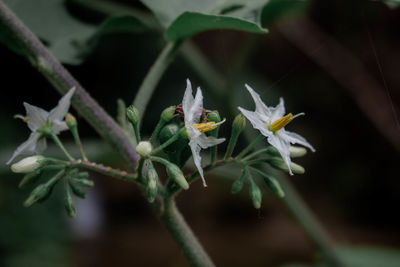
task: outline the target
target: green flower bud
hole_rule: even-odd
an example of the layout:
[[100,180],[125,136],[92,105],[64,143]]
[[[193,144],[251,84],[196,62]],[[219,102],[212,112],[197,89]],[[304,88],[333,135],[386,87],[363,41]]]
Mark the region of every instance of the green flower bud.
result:
[[141,141],[136,147],[136,151],[140,156],[145,157],[149,156],[152,150],[152,146],[150,142],[146,141]]
[[151,204],[155,199],[155,198],[157,195],[158,189],[157,185],[158,175],[152,164],[149,164],[146,174],[147,182],[147,187],[146,191],[148,200]]
[[45,157],[44,157],[40,155],[35,155],[37,156],[32,156],[25,158],[18,162],[11,165],[11,170],[15,173],[27,173],[32,172],[41,167],[45,164]]
[[39,177],[41,173],[41,171],[42,170],[38,169],[34,171],[25,175],[23,179],[20,182],[18,186],[20,188],[21,188],[25,185],[33,182],[37,180]]
[[132,105],[126,109],[126,115],[128,119],[131,123],[136,125],[138,123],[139,119],[139,111]]
[[244,130],[246,126],[246,119],[242,114],[238,114],[235,118],[232,126],[233,132],[236,132],[238,134]]
[[67,125],[70,130],[71,130],[77,127],[77,121],[75,117],[70,113],[67,113],[65,116],[65,120]]
[[76,212],[72,197],[69,190],[66,190],[66,195],[64,201],[65,208],[67,212],[67,213],[71,218],[75,217],[76,213]]
[[246,171],[242,171],[242,173],[239,179],[238,179],[232,184],[232,188],[231,190],[232,194],[235,194],[241,191],[243,187],[244,181],[247,176],[248,173]]
[[189,187],[189,185],[187,181],[182,172],[178,166],[172,163],[171,163],[167,165],[167,172],[168,176],[174,180],[182,189],[187,190]]
[[[274,159],[269,159],[268,161],[272,167],[285,172],[289,172],[289,169],[286,163],[280,158],[272,158]],[[304,174],[305,170],[303,167],[293,162],[290,163],[290,168],[294,174]]]
[[92,187],[94,186],[94,182],[91,180],[86,179],[82,178],[72,178],[73,182],[75,182],[83,186],[88,187]]
[[47,197],[51,191],[51,186],[50,186],[46,184],[40,184],[34,189],[26,200],[25,199],[24,205],[25,207],[29,207],[33,205],[35,203]]
[[262,194],[260,189],[255,182],[250,179],[250,182],[249,193],[253,203],[253,206],[257,209],[259,209],[261,206],[262,198]]
[[163,110],[163,112],[162,112],[160,117],[163,122],[166,123],[172,120],[175,116],[175,112],[176,106],[171,106]]
[[221,118],[218,111],[217,110],[213,110],[215,111],[212,111],[207,114],[207,118],[209,121],[216,122],[216,123],[221,121]]
[[75,195],[81,198],[86,198],[86,193],[81,189],[83,188],[81,188],[70,181],[69,180],[69,185],[71,189],[74,194]]
[[276,195],[281,198],[282,198],[286,195],[285,194],[279,183],[275,178],[270,176],[263,172],[257,169],[254,169],[264,180],[271,191]]
[[74,178],[82,179],[85,179],[89,177],[89,173],[87,172],[80,172],[76,174],[75,173]]

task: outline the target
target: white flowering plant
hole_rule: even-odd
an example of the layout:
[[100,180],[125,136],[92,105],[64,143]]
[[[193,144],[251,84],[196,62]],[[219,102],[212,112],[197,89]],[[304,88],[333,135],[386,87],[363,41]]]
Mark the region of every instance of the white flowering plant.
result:
[[[282,97],[277,107],[268,107],[257,93],[248,85],[243,86],[243,93],[247,89],[255,103],[255,110],[251,111],[242,107],[226,114],[219,114],[218,107],[206,108],[202,90],[199,86],[194,94],[190,80],[182,81],[181,88],[186,88],[183,96],[175,99],[175,105],[164,108],[150,135],[146,136],[141,124],[148,105],[158,83],[174,57],[188,38],[202,31],[217,29],[226,29],[242,31],[254,34],[266,34],[267,30],[261,22],[262,14],[268,14],[269,1],[207,1],[201,4],[197,1],[178,1],[142,0],[143,4],[151,10],[158,22],[154,23],[154,18],[139,20],[144,17],[110,17],[96,30],[86,27],[79,38],[73,31],[62,34],[69,53],[60,52],[56,41],[44,31],[37,34],[44,40],[51,40],[46,48],[39,39],[4,3],[0,1],[0,21],[12,38],[5,44],[27,58],[32,65],[63,95],[56,107],[48,112],[38,107],[25,103],[26,115],[15,115],[24,121],[31,132],[28,140],[17,147],[7,163],[13,172],[25,174],[18,187],[25,187],[37,183],[23,204],[27,207],[48,200],[55,186],[63,183],[65,208],[69,217],[76,217],[73,195],[85,199],[84,187],[94,187],[94,181],[88,177],[94,172],[136,184],[153,208],[155,214],[170,233],[192,266],[214,266],[213,262],[197,239],[175,205],[175,199],[182,190],[190,191],[191,184],[201,179],[204,192],[214,185],[206,174],[217,168],[235,165],[239,170],[237,177],[231,177],[231,193],[236,194],[246,186],[253,206],[258,210],[261,206],[265,187],[292,210],[301,213],[295,216],[308,232],[312,232],[308,226],[313,217],[292,207],[302,205],[295,197],[287,198],[286,194],[293,191],[283,174],[303,174],[306,170],[291,159],[306,155],[307,150],[316,151],[306,139],[295,133],[287,131],[285,127],[295,118],[303,114],[286,113]],[[165,47],[144,79],[132,104],[126,107],[123,101],[119,101],[118,117],[115,121],[85,90],[60,63],[77,64],[88,54],[75,52],[71,46],[78,43],[90,46],[97,42],[103,34],[122,31],[144,31],[150,29],[162,32],[167,41]],[[120,155],[125,162],[126,169],[122,170],[91,161],[87,156],[79,134],[77,118],[69,112],[71,103],[76,110]],[[320,244],[325,244],[320,248],[329,261],[335,263],[342,262],[333,247],[328,246],[324,235],[310,234]],[[81,155],[71,155],[58,134],[68,129]],[[51,139],[63,154],[62,158],[47,157],[45,151],[47,139]],[[246,131],[260,134],[242,149],[237,146],[240,135]],[[206,78],[210,73],[202,60],[198,67],[194,61],[195,68],[203,69]],[[230,132],[230,136],[221,136],[219,130],[223,127],[224,132]],[[168,178],[163,179],[160,171],[164,167]],[[185,169],[192,169],[190,174]]]

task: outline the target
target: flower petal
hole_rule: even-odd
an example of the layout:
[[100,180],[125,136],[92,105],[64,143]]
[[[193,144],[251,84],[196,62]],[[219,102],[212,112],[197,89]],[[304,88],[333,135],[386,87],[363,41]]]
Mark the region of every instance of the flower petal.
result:
[[18,147],[15,151],[12,156],[6,164],[8,164],[8,165],[13,162],[14,159],[20,155],[33,154],[36,150],[37,142],[40,136],[40,134],[36,132],[32,132],[34,133],[31,133],[27,141],[26,141],[19,146]]
[[70,102],[73,95],[75,91],[75,87],[73,87],[60,99],[56,107],[51,110],[50,112],[49,119],[51,121],[58,120],[62,120],[65,118],[64,117],[68,111],[70,106]]
[[38,107],[29,104],[24,102],[24,106],[26,110],[27,116],[27,124],[28,126],[31,131],[35,131],[39,128],[44,125],[47,119],[49,113],[46,111]]
[[263,121],[262,116],[264,116],[264,115],[244,109],[240,107],[237,108],[242,112],[242,113],[250,122],[252,124],[253,128],[260,130],[262,133],[264,130],[268,131],[267,128],[267,124]]
[[280,118],[284,116],[285,114],[285,110],[284,101],[282,97],[281,96],[279,104],[276,107],[270,108],[271,112],[271,123]]
[[208,136],[203,133],[197,138],[197,142],[202,149],[205,149],[209,147],[217,145],[225,141],[227,139],[223,138],[217,138],[209,136]]
[[40,138],[37,142],[36,144],[35,151],[36,154],[40,154],[45,150],[47,146],[46,139],[44,138]]
[[192,88],[191,83],[189,79],[187,79],[187,85],[182,102],[182,108],[185,116],[185,120],[186,120],[186,116],[189,117],[191,107],[193,106],[194,100],[192,93]]
[[67,124],[63,121],[58,120],[54,120],[51,127],[52,127],[53,132],[57,135],[58,134],[62,131],[64,131],[68,129],[68,128]]
[[191,149],[195,165],[197,168],[203,182],[203,186],[206,187],[207,185],[205,181],[203,170],[201,164],[201,160],[200,151],[201,149],[198,143],[194,140],[190,140],[189,145]]
[[315,152],[315,150],[311,144],[303,137],[296,133],[287,131],[283,129],[282,130],[278,132],[281,136],[287,140],[292,144],[299,144],[304,146],[308,148],[313,152]]
[[278,135],[272,135],[268,137],[268,142],[278,150],[281,155],[282,158],[288,167],[290,175],[293,175],[290,165],[291,162],[289,149],[290,145],[289,141],[286,140]]
[[263,114],[268,117],[271,117],[271,113],[270,108],[267,107],[261,99],[258,93],[255,92],[249,85],[245,84],[245,86],[251,95],[255,103],[256,107],[256,112]]
[[203,96],[200,87],[198,87],[197,90],[193,105],[191,108],[191,112],[189,113],[191,114],[190,121],[194,123],[198,123],[200,120],[201,115],[203,110]]

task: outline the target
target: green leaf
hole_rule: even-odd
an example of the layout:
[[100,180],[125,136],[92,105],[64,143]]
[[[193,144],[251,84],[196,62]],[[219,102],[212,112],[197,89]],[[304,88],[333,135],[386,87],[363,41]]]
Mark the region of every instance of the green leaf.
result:
[[261,14],[261,24],[263,27],[267,27],[279,20],[283,19],[287,19],[295,16],[302,13],[309,7],[310,1],[308,0],[270,0],[264,7]]
[[266,33],[266,29],[263,29],[260,24],[260,20],[261,10],[268,0],[227,0],[223,1],[211,0],[173,0],[169,1],[157,0],[141,0],[155,15],[167,32],[166,36],[169,41],[174,41],[185,38],[203,31],[217,29],[226,29],[237,30],[261,34]]
[[[5,0],[6,3],[28,27],[32,31],[45,42],[52,54],[61,62],[74,65],[82,63],[85,58],[93,49],[102,35],[113,33],[140,33],[148,29],[141,21],[132,16],[125,16],[111,17],[107,19],[99,26],[88,24],[81,21],[71,15],[68,11],[63,0],[54,0],[50,1],[46,0]],[[16,52],[21,53],[17,45],[2,31],[0,37],[0,41]]]

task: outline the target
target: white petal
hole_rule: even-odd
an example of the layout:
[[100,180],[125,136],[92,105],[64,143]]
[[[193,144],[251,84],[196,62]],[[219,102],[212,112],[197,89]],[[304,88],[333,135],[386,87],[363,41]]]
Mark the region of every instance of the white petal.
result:
[[203,109],[203,96],[200,87],[198,87],[197,90],[193,105],[190,112],[191,116],[189,118],[192,123],[197,123],[201,120],[200,119]]
[[189,118],[190,111],[192,106],[193,106],[194,100],[192,93],[192,88],[191,83],[189,79],[187,79],[187,85],[182,102],[182,108],[185,116],[185,120],[186,120],[186,116]]
[[39,128],[44,125],[46,121],[48,116],[48,112],[38,107],[31,105],[27,103],[23,103],[26,110],[27,116],[27,122],[28,126],[31,131],[35,131]]
[[50,111],[49,120],[51,121],[58,120],[62,120],[65,118],[64,117],[68,111],[70,106],[70,101],[75,91],[75,87],[73,87],[59,100],[58,104],[55,108]]
[[52,126],[51,126],[54,133],[55,134],[57,135],[58,134],[62,131],[64,131],[68,129],[68,128],[67,124],[63,121],[58,120],[54,120],[52,123]]
[[36,154],[41,154],[46,148],[47,147],[46,140],[45,138],[42,138],[38,140],[36,144],[35,151]]
[[274,108],[270,108],[271,112],[271,122],[273,122],[278,119],[284,116],[285,114],[285,110],[284,101],[282,97],[280,99],[280,103],[275,107]]
[[197,138],[197,142],[201,148],[205,149],[209,147],[217,145],[225,141],[225,138],[218,138],[218,139],[214,137],[208,136],[203,133]]
[[37,132],[32,132],[34,133],[31,133],[27,141],[26,141],[19,146],[18,147],[15,151],[12,156],[7,163],[8,164],[12,163],[14,159],[20,155],[23,155],[32,154],[35,152],[37,144],[37,142],[40,136]]
[[255,112],[249,111],[240,107],[237,108],[242,112],[242,113],[250,122],[252,124],[253,128],[258,129],[261,131],[265,129],[266,129],[267,125],[261,118],[259,113]]
[[303,137],[293,132],[285,131],[287,130],[281,129],[283,130],[279,131],[282,136],[292,144],[299,144],[304,146],[308,148],[313,152],[315,152],[315,150],[311,144]]
[[282,158],[288,167],[289,171],[290,174],[293,175],[290,165],[291,162],[289,149],[290,145],[289,141],[285,140],[285,139],[280,137],[277,132],[277,135],[273,135],[268,137],[268,142],[278,150],[281,155]]
[[255,103],[256,107],[256,112],[263,114],[268,117],[272,116],[271,115],[270,109],[264,104],[259,95],[259,94],[254,91],[249,85],[245,84],[245,86],[250,93]]
[[193,141],[195,140],[190,140],[189,145],[191,149],[193,158],[195,165],[197,168],[203,182],[204,187],[208,186],[207,185],[205,181],[203,170],[201,164],[201,160],[200,151],[201,149],[197,142]]

